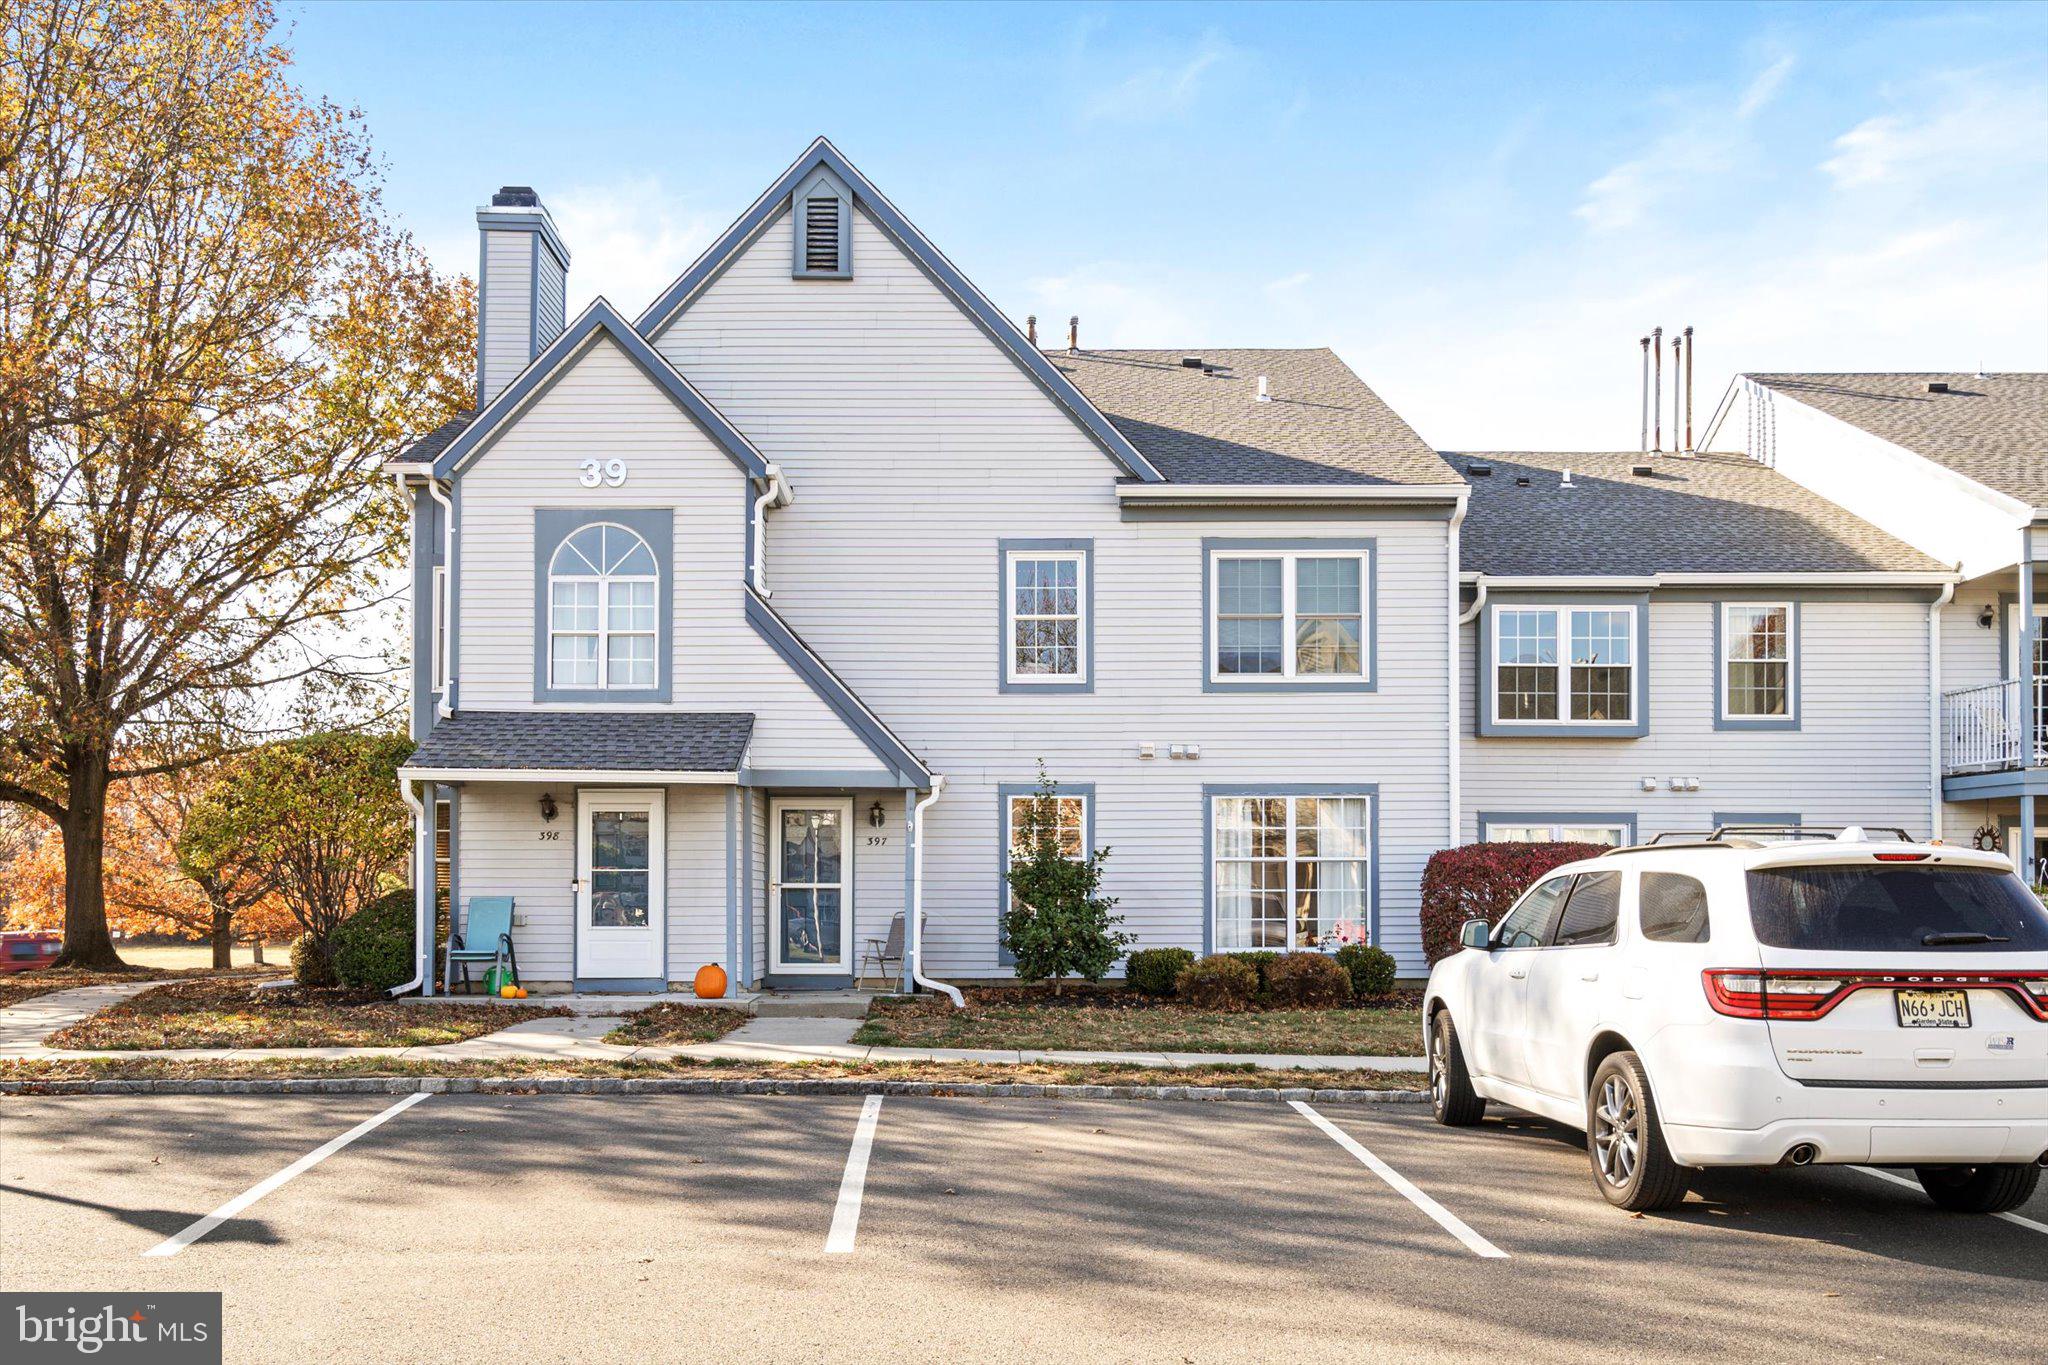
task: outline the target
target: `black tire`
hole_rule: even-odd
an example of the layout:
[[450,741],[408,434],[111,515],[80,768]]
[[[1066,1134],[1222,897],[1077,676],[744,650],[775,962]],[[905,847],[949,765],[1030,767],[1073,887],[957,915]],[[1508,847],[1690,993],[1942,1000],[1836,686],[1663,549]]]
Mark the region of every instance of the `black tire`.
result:
[[1662,1133],[1654,1098],[1643,1064],[1633,1051],[1619,1051],[1605,1058],[1595,1072],[1587,1097],[1587,1146],[1595,1180],[1604,1197],[1615,1206],[1637,1213],[1668,1209],[1682,1202],[1688,1189],[1685,1170],[1672,1159]]
[[1472,1126],[1480,1122],[1485,1114],[1486,1102],[1473,1088],[1451,1016],[1447,1010],[1436,1014],[1430,1033],[1429,1072],[1433,1112],[1437,1121],[1446,1126]]
[[2009,1211],[2027,1202],[2035,1193],[2042,1175],[2040,1166],[2028,1164],[1991,1164],[1975,1166],[1926,1166],[1913,1168],[1915,1175],[1930,1198],[1943,1209],[1969,1214],[1995,1214]]

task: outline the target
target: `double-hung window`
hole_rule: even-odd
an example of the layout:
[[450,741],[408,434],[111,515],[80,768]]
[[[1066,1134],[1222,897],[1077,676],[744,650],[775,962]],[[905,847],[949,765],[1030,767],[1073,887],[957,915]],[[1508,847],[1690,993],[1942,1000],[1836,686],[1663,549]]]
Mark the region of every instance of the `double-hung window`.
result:
[[[1004,786],[1000,788],[1003,825],[1003,880],[1000,903],[1005,924],[1008,911],[1015,906],[1015,898],[1008,885],[1008,871],[1012,860],[1029,855],[1033,804],[1050,801],[1048,824],[1062,854],[1071,861],[1081,861],[1090,854],[1092,787],[1062,786],[1049,795],[1036,784],[1029,786]],[[998,942],[1003,944],[1004,960],[1010,961],[1004,929],[999,926]]]
[[1721,647],[1721,720],[1790,722],[1794,714],[1794,649],[1795,613],[1790,602],[1769,603],[1723,603],[1719,635]]
[[1640,712],[1637,624],[1637,609],[1627,605],[1512,605],[1492,607],[1493,691],[1492,723],[1511,732],[1516,724],[1587,726],[1635,726]]
[[1562,842],[1582,843],[1619,847],[1633,840],[1633,826],[1628,820],[1597,817],[1546,818],[1542,817],[1515,816],[1484,819],[1482,837],[1485,842],[1524,842],[1539,843]]
[[550,562],[548,588],[548,666],[550,687],[558,689],[651,690],[657,686],[657,563],[648,545],[636,532],[612,522],[582,526],[563,541]]
[[1002,554],[1004,605],[1004,655],[1002,679],[1007,689],[1081,690],[1091,684],[1090,555],[1084,543],[1036,544],[1021,542],[1006,544]]
[[1209,682],[1218,689],[1253,683],[1297,684],[1305,687],[1369,683],[1372,555],[1368,548],[1274,550],[1218,548],[1210,556]]
[[1345,942],[1369,942],[1371,917],[1372,796],[1360,795],[1232,795],[1211,797],[1212,894],[1216,950],[1333,948]]

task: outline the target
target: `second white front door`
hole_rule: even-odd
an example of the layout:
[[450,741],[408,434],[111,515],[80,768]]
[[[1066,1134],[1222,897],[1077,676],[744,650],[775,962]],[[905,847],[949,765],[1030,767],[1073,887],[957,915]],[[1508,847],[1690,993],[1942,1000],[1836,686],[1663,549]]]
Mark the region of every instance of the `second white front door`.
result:
[[847,843],[853,809],[851,800],[788,799],[771,802],[770,893],[770,972],[777,974],[843,975],[850,972],[853,922],[850,851]]
[[665,805],[663,792],[590,790],[578,793],[576,977],[580,980],[616,980],[659,981],[664,973],[662,948],[665,931]]

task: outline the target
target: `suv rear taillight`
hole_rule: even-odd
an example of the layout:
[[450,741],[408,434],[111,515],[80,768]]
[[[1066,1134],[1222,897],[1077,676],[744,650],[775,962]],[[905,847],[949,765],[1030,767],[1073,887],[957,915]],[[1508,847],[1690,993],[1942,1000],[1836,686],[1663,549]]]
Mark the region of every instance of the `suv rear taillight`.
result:
[[2048,1020],[2048,972],[1888,971],[1796,971],[1753,969],[1711,969],[1702,973],[1707,999],[1714,1010],[1730,1017],[1779,1020],[1811,1020],[1821,1018],[1857,990],[1951,988],[2001,990],[2014,996],[2033,1017]]

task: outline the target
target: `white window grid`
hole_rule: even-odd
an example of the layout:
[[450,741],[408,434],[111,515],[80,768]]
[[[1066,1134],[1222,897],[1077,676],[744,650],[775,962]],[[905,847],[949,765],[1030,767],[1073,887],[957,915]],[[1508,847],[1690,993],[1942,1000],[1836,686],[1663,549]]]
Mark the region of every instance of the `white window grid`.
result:
[[[1794,689],[1794,653],[1795,612],[1790,601],[1723,603],[1721,640],[1722,712],[1723,719],[1787,719],[1792,713]],[[1767,666],[1755,669],[1755,676],[1745,682],[1738,682],[1737,665],[1779,665],[1782,670],[1781,680],[1775,685],[1762,680],[1769,675]],[[1782,699],[1783,709],[1777,711],[1741,708],[1771,694],[1774,689]]]
[[[1573,604],[1513,603],[1491,607],[1493,647],[1493,723],[1503,725],[1563,725],[1595,729],[1634,725],[1641,713],[1641,676],[1636,608],[1626,604],[1598,603]],[[1510,715],[1502,700],[1509,695],[1544,696],[1546,683],[1552,715]],[[1627,715],[1594,719],[1573,714],[1581,707],[1597,700],[1626,701]],[[1503,678],[1511,668],[1549,675],[1533,678],[1529,686],[1508,687]],[[1612,687],[1612,673],[1626,672],[1625,687]],[[1609,686],[1596,686],[1604,672]],[[1521,656],[1526,651],[1536,656],[1525,660]]]
[[[595,523],[572,531],[559,545],[550,563],[548,606],[548,674],[550,687],[614,691],[648,691],[658,687],[658,574],[624,573],[615,570],[629,559],[643,557],[649,565],[658,564],[643,536],[617,523]],[[592,561],[574,542],[593,528],[601,532],[600,564]],[[566,641],[590,641],[589,647],[565,661],[556,645]],[[613,537],[622,538],[615,553]]]
[[[1083,551],[1021,551],[1007,554],[1005,573],[1005,601],[1006,679],[1012,683],[1085,683],[1088,679],[1088,654],[1089,556]],[[1039,595],[1047,585],[1043,575],[1050,569],[1056,576],[1060,566],[1072,566],[1072,610],[1050,609]],[[1071,624],[1071,643],[1056,638],[1050,643],[1040,643],[1041,633],[1033,629],[1034,642],[1026,646],[1019,638],[1023,627],[1050,627],[1055,638],[1061,624]],[[1043,650],[1055,650],[1055,668],[1044,669],[1020,667],[1020,655]],[[1023,583],[1025,566],[1031,566],[1034,583]],[[1055,597],[1066,587],[1055,580],[1052,586]],[[1034,597],[1027,605],[1024,596],[1029,591]]]
[[[1225,684],[1281,680],[1308,684],[1357,682],[1365,679],[1369,666],[1372,592],[1370,557],[1365,551],[1254,551],[1218,552],[1212,555],[1210,594],[1211,606],[1209,675],[1212,681]],[[1278,672],[1226,672],[1219,666],[1224,647],[1223,622],[1234,620],[1277,620],[1281,626],[1278,650],[1281,667]],[[1300,565],[1347,561],[1357,565],[1358,611],[1341,613],[1300,610]],[[1250,562],[1279,563],[1282,598],[1279,612],[1224,611],[1223,566]],[[1300,655],[1313,643],[1300,638],[1303,621],[1355,621],[1355,667],[1301,670]]]
[[[1332,949],[1346,942],[1369,943],[1372,911],[1373,797],[1362,792],[1295,795],[1235,795],[1212,797],[1210,813],[1213,863],[1210,870],[1214,941],[1217,951]],[[1318,821],[1302,822],[1305,808],[1321,802],[1357,803],[1357,825],[1337,828],[1337,848],[1327,847]],[[1353,893],[1352,915],[1326,915],[1324,898],[1345,891]],[[1243,917],[1232,916],[1227,901],[1240,889],[1246,903]],[[1305,913],[1310,893],[1316,896],[1315,934],[1308,934]],[[1225,825],[1226,811],[1244,811],[1248,822],[1235,829]],[[1231,886],[1230,868],[1245,868],[1242,888]],[[1232,833],[1244,834],[1244,851],[1232,851]],[[1348,878],[1333,881],[1325,869],[1346,868]],[[1279,893],[1279,913],[1273,913],[1274,893]]]
[[1485,826],[1484,842],[1577,842],[1617,847],[1627,844],[1630,839],[1629,827],[1622,823],[1594,822],[1574,822],[1552,823],[1519,821],[1515,822],[1490,822]]
[[[1088,799],[1086,795],[1057,794],[1054,798],[1057,804],[1055,824],[1060,849],[1069,861],[1080,862],[1089,855],[1086,838]],[[1008,846],[1006,863],[1030,851],[1023,841],[1029,803],[1041,798],[1041,792],[1010,794],[1007,809]]]

